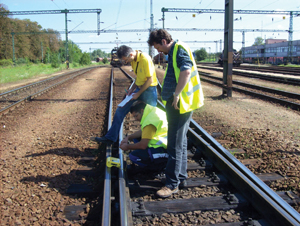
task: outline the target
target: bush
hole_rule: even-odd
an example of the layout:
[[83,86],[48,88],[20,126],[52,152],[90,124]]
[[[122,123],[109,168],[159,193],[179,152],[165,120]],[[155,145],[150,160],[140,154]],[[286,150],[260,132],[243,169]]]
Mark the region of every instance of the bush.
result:
[[3,59],[1,60],[0,61],[0,66],[4,67],[8,66],[12,66],[13,65],[13,61],[10,59]]
[[105,64],[108,63],[108,59],[106,57],[101,61]]
[[60,66],[58,58],[58,55],[54,53],[51,55],[51,66],[54,68],[58,68]]
[[80,59],[79,64],[82,65],[87,65],[91,64],[90,55],[87,53],[83,53],[83,54]]
[[24,64],[30,63],[29,62],[28,58],[18,58],[16,61],[16,63],[17,65]]

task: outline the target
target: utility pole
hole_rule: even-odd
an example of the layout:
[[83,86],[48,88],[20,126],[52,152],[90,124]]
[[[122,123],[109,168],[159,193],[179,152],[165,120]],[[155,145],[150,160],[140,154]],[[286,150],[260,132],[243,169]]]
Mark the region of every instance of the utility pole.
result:
[[232,77],[233,57],[233,0],[225,0],[225,15],[224,22],[225,20],[224,29],[224,44],[223,65],[223,96],[227,95],[227,97],[232,97]]
[[[153,31],[154,27],[154,20],[153,22],[154,18],[153,13],[153,9],[152,0],[150,2],[150,33]],[[149,46],[149,54],[152,59],[153,57],[153,51],[154,53],[153,49],[153,46]]]
[[43,64],[43,43],[41,41],[41,54],[42,56],[41,61]]
[[69,63],[68,48],[68,26],[67,13],[70,12],[66,9],[64,10],[65,16],[65,32],[66,38],[65,49],[65,53],[67,69],[69,69]]
[[289,31],[288,47],[288,58],[290,63],[292,62],[293,48],[293,11],[291,11],[290,14],[290,22],[289,29],[288,33]]
[[12,32],[11,35],[12,33],[12,37],[13,51],[13,62],[15,65],[15,54],[14,41],[14,34],[16,33]]

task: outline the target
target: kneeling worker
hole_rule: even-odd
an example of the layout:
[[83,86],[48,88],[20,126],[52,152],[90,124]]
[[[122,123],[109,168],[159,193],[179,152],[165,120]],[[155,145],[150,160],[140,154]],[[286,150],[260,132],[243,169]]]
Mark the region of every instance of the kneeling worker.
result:
[[[166,153],[167,141],[167,130],[168,126],[166,117],[166,113],[159,108],[148,105],[143,102],[138,101],[131,106],[130,111],[136,120],[140,121],[141,129],[138,131],[126,137],[122,140],[120,144],[120,148],[125,151],[130,150],[135,150],[129,154],[129,157],[132,162],[143,168],[148,169],[155,170],[159,170],[160,166],[165,167],[168,158],[168,154]],[[131,144],[128,142],[132,140],[135,143]]]

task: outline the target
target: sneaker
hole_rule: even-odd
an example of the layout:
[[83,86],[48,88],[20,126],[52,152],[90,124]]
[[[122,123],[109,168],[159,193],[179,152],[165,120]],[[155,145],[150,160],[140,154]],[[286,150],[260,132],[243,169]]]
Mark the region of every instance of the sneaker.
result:
[[110,144],[115,143],[113,141],[108,139],[104,137],[91,137],[90,140],[98,143],[103,143]]
[[173,190],[172,190],[169,188],[165,186],[163,187],[159,190],[157,191],[156,195],[162,198],[166,198],[172,195],[173,194],[178,192],[178,187],[177,187]]
[[[179,188],[182,189],[186,187],[187,185],[187,180],[186,179],[184,180],[180,180]],[[161,183],[164,184],[165,184],[166,180],[166,178],[164,177],[161,178]]]

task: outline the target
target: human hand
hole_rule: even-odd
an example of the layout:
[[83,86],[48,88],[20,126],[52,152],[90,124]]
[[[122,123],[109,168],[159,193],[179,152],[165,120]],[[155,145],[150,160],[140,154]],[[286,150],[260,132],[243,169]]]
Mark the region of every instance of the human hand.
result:
[[126,143],[127,145],[128,141],[128,137],[126,137],[121,141],[120,145]]
[[126,143],[121,143],[119,147],[124,151],[127,151],[128,149],[128,144]]
[[139,98],[140,95],[137,93],[133,93],[132,98],[133,100],[134,98],[134,100]]
[[179,96],[174,96],[173,100],[172,105],[176,110],[180,109],[178,108]]
[[127,95],[131,95],[132,94],[134,90],[133,89],[129,89]]

